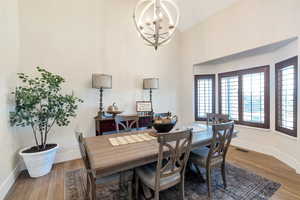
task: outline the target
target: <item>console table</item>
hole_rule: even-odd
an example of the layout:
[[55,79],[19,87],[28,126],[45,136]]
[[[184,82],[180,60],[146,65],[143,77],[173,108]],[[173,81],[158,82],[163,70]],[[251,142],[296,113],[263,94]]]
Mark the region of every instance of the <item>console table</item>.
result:
[[[109,134],[109,132],[116,131],[115,119],[113,118],[101,118],[98,116],[95,117],[95,118],[96,136],[103,135],[107,133]],[[144,127],[148,127],[151,124],[152,118],[151,116],[140,116],[139,119],[139,126],[140,128]],[[120,130],[124,129],[122,128],[124,127],[120,127]]]

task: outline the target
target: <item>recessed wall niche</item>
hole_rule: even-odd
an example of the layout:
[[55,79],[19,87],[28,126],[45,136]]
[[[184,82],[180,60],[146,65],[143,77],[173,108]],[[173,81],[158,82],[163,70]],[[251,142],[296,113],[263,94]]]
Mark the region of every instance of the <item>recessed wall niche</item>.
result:
[[[286,59],[296,56],[298,53],[298,41],[299,41],[297,37],[293,37],[288,39],[252,49],[242,52],[236,54],[230,55],[200,63],[194,65],[194,75],[207,74],[216,74],[216,91],[218,91],[218,74],[221,73],[251,68],[268,65],[270,66],[270,129],[275,130],[275,91],[275,63],[279,62]],[[218,92],[216,92],[216,112],[218,112]]]

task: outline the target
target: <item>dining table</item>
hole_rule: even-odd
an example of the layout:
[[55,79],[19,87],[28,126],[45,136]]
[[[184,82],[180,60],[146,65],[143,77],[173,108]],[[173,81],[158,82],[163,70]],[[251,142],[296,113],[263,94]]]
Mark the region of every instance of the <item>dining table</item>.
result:
[[[121,172],[155,162],[158,158],[159,143],[156,139],[140,142],[121,145],[115,146],[111,144],[110,139],[122,136],[143,134],[145,133],[152,134],[156,132],[154,129],[145,129],[147,130],[125,132],[121,133],[100,136],[96,136],[90,137],[85,138],[85,142],[88,156],[90,161],[91,167],[95,172],[98,177],[102,177]],[[210,145],[212,140],[213,136],[212,126],[200,124],[195,125],[197,126],[192,126],[193,130],[192,145],[191,150],[206,146]],[[237,137],[237,132],[238,131],[234,130],[233,137]]]

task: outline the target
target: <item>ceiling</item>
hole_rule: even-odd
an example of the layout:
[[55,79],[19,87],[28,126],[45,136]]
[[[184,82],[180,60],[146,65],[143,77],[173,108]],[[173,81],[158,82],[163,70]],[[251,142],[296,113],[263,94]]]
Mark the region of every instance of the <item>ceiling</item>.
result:
[[175,0],[178,4],[181,12],[181,16],[179,28],[181,31],[185,30],[202,21],[208,17],[213,15],[219,11],[230,6],[234,3],[241,0]]

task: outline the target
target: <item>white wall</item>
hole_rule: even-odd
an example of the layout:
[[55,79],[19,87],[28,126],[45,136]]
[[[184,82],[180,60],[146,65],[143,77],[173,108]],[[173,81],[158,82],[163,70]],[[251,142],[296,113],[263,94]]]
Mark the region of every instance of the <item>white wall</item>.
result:
[[[193,65],[235,54],[248,50],[270,44],[300,35],[300,24],[299,20],[300,14],[297,9],[300,7],[300,1],[296,0],[279,0],[275,2],[271,0],[245,0],[237,3],[229,8],[225,9],[192,28],[180,34],[181,73],[182,77],[181,83],[180,114],[184,119],[184,123],[189,123],[194,120],[193,101]],[[272,131],[266,133],[258,129],[241,128],[240,138],[235,140],[234,143],[242,147],[247,148],[276,156],[298,170],[300,174],[300,153],[300,144],[298,140],[291,139],[285,136],[281,136]],[[288,54],[299,54],[300,50],[296,42],[285,48],[293,49],[292,53],[288,50],[283,50],[277,54],[272,54],[262,55],[257,57],[245,58],[222,64],[217,67],[207,67],[203,72],[210,72],[227,71],[273,63],[289,56]],[[270,115],[274,119],[274,111]],[[274,120],[270,123],[274,127]]]
[[[146,77],[160,77],[160,89],[153,92],[154,110],[160,112],[170,111],[176,113],[177,109],[177,86],[179,61],[177,41],[176,37],[170,44],[156,51],[152,48],[147,47],[137,35],[132,19],[132,13],[136,0],[127,1],[113,0],[91,0],[87,1],[73,0],[59,0],[45,1],[28,0],[20,2],[20,39],[21,43],[20,54],[21,71],[32,73],[37,65],[44,66],[52,72],[57,73],[66,78],[65,91],[72,91],[85,101],[80,107],[77,118],[72,120],[70,127],[55,128],[50,135],[49,142],[55,142],[61,145],[58,160],[75,158],[78,154],[73,151],[78,148],[73,135],[74,129],[81,129],[88,136],[95,135],[94,118],[98,111],[99,92],[91,88],[91,79],[92,73],[107,73],[113,75],[113,89],[104,91],[104,105],[107,106],[115,101],[126,114],[135,113],[135,100],[148,100],[149,91],[142,91],[142,79]],[[22,129],[18,132],[25,132],[22,136],[22,146],[32,144],[32,134],[29,130]]]
[[15,74],[17,72],[18,64],[18,50],[19,46],[18,33],[18,23],[17,6],[18,8],[17,0],[0,0],[0,22],[1,26],[0,31],[0,53],[1,57],[0,62],[1,71],[0,76],[0,146],[0,156],[1,160],[0,169],[0,199],[2,199],[12,184],[16,174],[15,169],[17,163],[17,159],[16,152],[18,148],[18,138],[17,134],[14,129],[10,127],[9,122],[9,112],[11,109],[13,100],[12,99],[12,95],[10,94],[16,83]]

